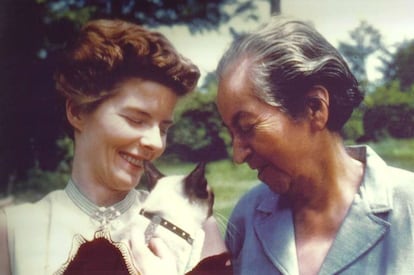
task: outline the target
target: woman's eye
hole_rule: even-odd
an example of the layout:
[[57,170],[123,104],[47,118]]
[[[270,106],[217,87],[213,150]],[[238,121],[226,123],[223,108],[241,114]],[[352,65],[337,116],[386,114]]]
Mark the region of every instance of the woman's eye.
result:
[[133,123],[138,124],[140,125],[144,123],[144,121],[143,120],[130,118],[130,119]]
[[144,120],[142,119],[136,118],[129,116],[123,115],[123,116],[128,122],[138,125],[140,125],[144,123]]
[[252,124],[241,124],[240,126],[239,124],[239,129],[241,133],[248,133],[252,131],[254,127],[254,125]]

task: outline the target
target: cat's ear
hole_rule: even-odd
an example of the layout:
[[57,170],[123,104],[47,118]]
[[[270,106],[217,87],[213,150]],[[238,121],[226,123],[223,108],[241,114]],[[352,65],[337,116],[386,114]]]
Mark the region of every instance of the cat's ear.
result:
[[152,163],[148,161],[144,161],[144,165],[145,173],[147,178],[147,182],[149,190],[152,190],[155,186],[158,180],[164,176]]
[[206,163],[204,162],[200,162],[192,172],[187,176],[185,180],[186,182],[185,186],[186,190],[189,194],[193,194],[197,197],[203,199],[208,198],[207,180],[205,176],[205,169]]

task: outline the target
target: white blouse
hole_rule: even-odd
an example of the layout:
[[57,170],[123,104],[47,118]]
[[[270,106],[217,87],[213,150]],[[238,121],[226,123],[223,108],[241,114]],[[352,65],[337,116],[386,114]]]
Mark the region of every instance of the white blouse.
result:
[[[128,247],[115,238],[123,234],[117,234],[122,231],[137,217],[143,203],[148,195],[148,191],[138,190],[133,190],[120,202],[110,207],[98,207],[81,194],[73,182],[70,180],[65,190],[53,191],[36,203],[27,203],[5,208],[8,231],[8,243],[12,274],[16,275],[39,274],[61,274],[74,257],[82,243],[103,236],[111,240],[121,252],[124,259],[129,257]],[[134,269],[130,261],[125,262],[131,273]],[[191,254],[189,262],[193,261]],[[199,243],[197,250],[201,250]]]

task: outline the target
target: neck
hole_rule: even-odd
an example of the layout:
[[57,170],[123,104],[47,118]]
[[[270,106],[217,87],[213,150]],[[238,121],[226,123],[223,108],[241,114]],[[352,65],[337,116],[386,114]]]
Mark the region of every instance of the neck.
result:
[[333,225],[334,227],[342,221],[346,214],[360,185],[363,173],[363,164],[349,156],[339,137],[335,137],[328,142],[320,143],[325,145],[314,152],[314,157],[308,162],[312,164],[307,169],[310,173],[295,182],[293,190],[289,195],[289,201],[292,202],[292,207],[295,218],[295,223],[303,223],[307,225],[303,228],[323,227],[328,228]]

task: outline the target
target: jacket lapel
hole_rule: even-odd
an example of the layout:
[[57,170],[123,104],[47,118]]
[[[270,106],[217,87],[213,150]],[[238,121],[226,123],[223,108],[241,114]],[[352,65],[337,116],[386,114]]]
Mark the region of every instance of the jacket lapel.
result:
[[270,198],[266,199],[258,206],[257,210],[259,213],[258,217],[254,222],[254,228],[260,243],[262,246],[265,254],[276,268],[283,274],[298,274],[298,270],[295,244],[294,231],[291,212],[289,208],[282,208],[278,206],[276,195]]
[[319,274],[335,274],[347,266],[359,257],[376,245],[379,241],[389,229],[390,225],[387,219],[389,211],[392,209],[392,201],[388,189],[388,185],[390,180],[387,174],[386,164],[368,147],[354,147],[350,153],[356,158],[366,163],[364,178],[358,194],[356,194],[348,214],[344,221],[326,258]]
[[329,252],[325,259],[319,274],[335,274],[358,258],[363,254],[374,246],[384,235],[388,230],[389,226],[388,222],[377,217],[372,213],[368,213],[364,204],[360,199],[356,199],[353,204],[349,212],[347,217],[344,221]]

